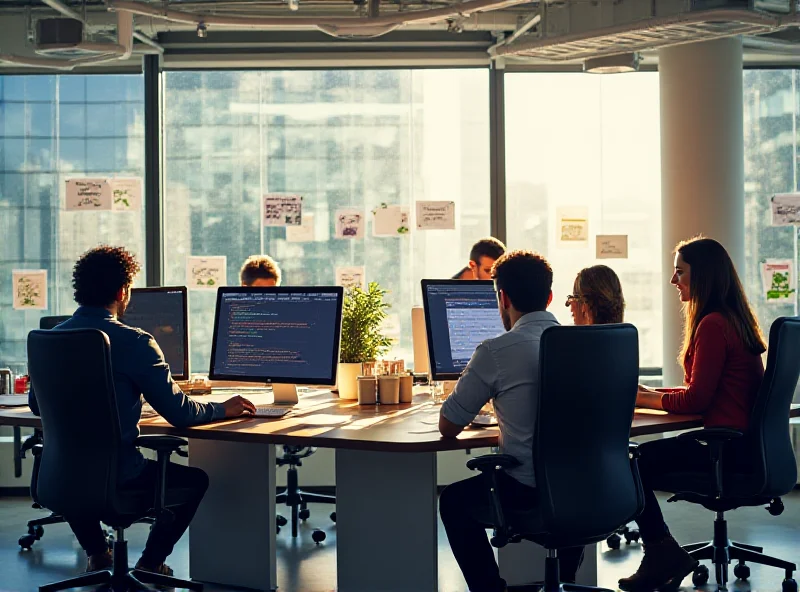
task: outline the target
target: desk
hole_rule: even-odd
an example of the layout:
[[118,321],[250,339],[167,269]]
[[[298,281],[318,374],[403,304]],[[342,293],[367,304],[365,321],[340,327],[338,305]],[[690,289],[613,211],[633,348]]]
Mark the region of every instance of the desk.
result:
[[[337,589],[344,592],[409,591],[421,592],[437,590],[437,522],[436,451],[497,446],[498,429],[469,429],[456,439],[440,439],[437,427],[439,409],[424,395],[416,396],[413,403],[393,406],[363,406],[326,394],[302,395],[300,403],[288,416],[275,420],[243,418],[190,428],[174,428],[159,418],[144,419],[140,425],[143,434],[167,433],[189,438],[190,463],[207,471],[212,483],[190,529],[190,574],[198,580],[262,590],[276,589],[275,531],[275,444],[328,447],[336,450],[337,522]],[[647,435],[701,427],[701,417],[644,412],[635,414],[631,436]],[[0,424],[39,427],[41,422],[26,408],[0,409]],[[513,544],[499,553],[504,577],[518,562],[509,559],[524,549]],[[583,578],[596,579],[596,565],[590,561]],[[800,405],[793,405],[792,416],[800,415]],[[526,551],[525,567],[531,565],[530,551]],[[586,560],[597,556],[589,551]],[[198,400],[215,400],[216,395]]]

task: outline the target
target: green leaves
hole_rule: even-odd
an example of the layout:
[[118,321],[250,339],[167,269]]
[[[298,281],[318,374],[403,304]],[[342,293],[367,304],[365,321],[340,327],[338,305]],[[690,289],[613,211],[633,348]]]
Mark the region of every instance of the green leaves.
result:
[[387,315],[386,310],[391,306],[383,300],[387,292],[381,289],[378,283],[370,282],[366,291],[362,290],[360,286],[355,286],[347,290],[343,303],[343,312],[340,362],[345,363],[361,363],[375,360],[387,352],[391,345],[391,340],[381,334],[381,325]]

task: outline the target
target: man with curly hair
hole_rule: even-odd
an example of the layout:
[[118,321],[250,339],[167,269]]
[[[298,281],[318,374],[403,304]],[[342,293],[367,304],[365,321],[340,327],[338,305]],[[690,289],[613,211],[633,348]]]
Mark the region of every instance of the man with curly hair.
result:
[[244,263],[240,271],[240,281],[242,286],[257,287],[268,287],[279,286],[281,283],[281,271],[276,261],[268,255],[251,255]]
[[[153,337],[142,330],[130,327],[120,321],[130,300],[131,287],[140,267],[134,256],[122,247],[99,246],[83,254],[74,266],[73,275],[74,297],[79,306],[71,318],[52,330],[92,328],[101,330],[107,334],[111,343],[111,362],[119,415],[122,446],[119,459],[119,477],[123,487],[139,490],[153,489],[157,478],[157,463],[144,458],[134,443],[139,434],[138,423],[141,417],[142,397],[167,421],[178,428],[256,412],[253,404],[242,397],[234,397],[223,403],[199,403],[186,396],[174,381],[162,352]],[[174,508],[172,520],[168,522],[157,521],[151,530],[137,568],[170,576],[173,572],[164,562],[189,525],[208,487],[208,476],[201,469],[169,463],[166,482],[172,487],[192,492],[185,504]],[[69,520],[69,524],[88,557],[88,571],[111,568],[113,560],[99,522]],[[39,411],[34,392],[31,388],[29,399],[31,409],[38,416]]]

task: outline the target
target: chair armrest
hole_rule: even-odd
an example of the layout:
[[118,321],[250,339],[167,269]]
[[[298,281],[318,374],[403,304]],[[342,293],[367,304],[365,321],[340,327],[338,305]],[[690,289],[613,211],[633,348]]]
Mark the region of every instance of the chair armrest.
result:
[[182,447],[188,445],[188,441],[180,437],[168,435],[147,435],[139,436],[134,442],[134,446],[146,448],[158,452],[173,452],[177,451]]
[[705,429],[696,430],[678,435],[678,439],[691,439],[696,441],[705,443],[718,442],[725,442],[743,437],[744,433],[738,430],[727,428],[703,428]]
[[478,470],[484,472],[500,468],[503,469],[514,468],[520,466],[521,462],[511,455],[505,454],[489,454],[470,459],[465,465],[471,470]]
[[629,450],[629,454],[632,459],[636,459],[640,458],[641,454],[638,449],[639,448],[639,444],[635,442],[629,441],[628,450]]

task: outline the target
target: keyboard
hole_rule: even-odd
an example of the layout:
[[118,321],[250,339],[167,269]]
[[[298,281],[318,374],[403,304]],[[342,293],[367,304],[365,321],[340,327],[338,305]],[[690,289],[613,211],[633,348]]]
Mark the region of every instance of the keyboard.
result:
[[285,406],[260,405],[256,405],[256,410],[255,417],[263,417],[274,418],[281,417],[288,413],[292,408]]

